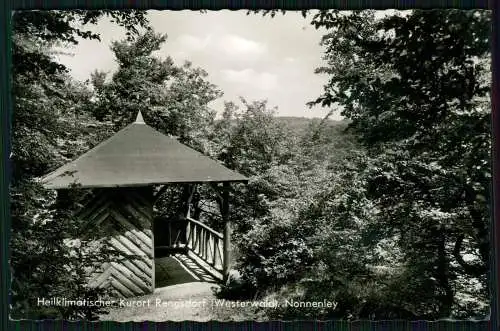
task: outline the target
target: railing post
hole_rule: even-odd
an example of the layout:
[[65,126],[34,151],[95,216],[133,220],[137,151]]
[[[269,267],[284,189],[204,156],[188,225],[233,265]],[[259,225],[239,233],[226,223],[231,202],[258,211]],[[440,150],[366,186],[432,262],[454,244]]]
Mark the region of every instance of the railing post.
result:
[[188,219],[186,222],[186,247],[189,248],[190,248],[191,232],[191,227],[190,222]]
[[222,203],[222,208],[221,213],[224,224],[223,239],[223,268],[222,272],[223,276],[223,280],[225,283],[228,279],[229,274],[230,254],[230,241],[231,231],[229,217],[229,182],[223,182]]

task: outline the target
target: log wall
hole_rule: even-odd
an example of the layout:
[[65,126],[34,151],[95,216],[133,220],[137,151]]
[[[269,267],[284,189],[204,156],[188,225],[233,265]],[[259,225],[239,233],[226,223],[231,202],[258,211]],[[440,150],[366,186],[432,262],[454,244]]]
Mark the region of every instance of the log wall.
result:
[[94,271],[90,277],[90,285],[100,287],[110,287],[117,297],[125,298],[138,296],[154,292],[154,241],[152,225],[153,215],[153,193],[152,188],[121,188],[119,189],[101,189],[94,191],[95,195],[82,209],[77,215],[86,223],[85,237],[90,236],[96,240],[104,241],[114,253],[120,255],[120,260],[110,254],[109,260],[100,265],[100,270]]

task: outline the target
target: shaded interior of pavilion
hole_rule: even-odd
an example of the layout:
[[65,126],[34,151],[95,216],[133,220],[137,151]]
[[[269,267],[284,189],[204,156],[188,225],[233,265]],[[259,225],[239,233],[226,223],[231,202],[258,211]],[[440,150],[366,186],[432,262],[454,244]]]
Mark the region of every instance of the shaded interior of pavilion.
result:
[[[159,206],[155,210],[153,221],[153,227],[155,258],[155,287],[159,288],[182,283],[199,281],[216,283],[224,278],[223,272],[224,268],[224,238],[225,224],[222,212],[222,197],[218,196],[221,188],[213,184],[183,184],[157,187],[158,200],[162,200],[170,206],[175,205],[175,209],[166,215],[158,212],[166,210]],[[171,202],[175,196],[181,197],[177,204]],[[214,198],[207,200],[207,193]],[[200,199],[200,193],[203,189],[203,199]],[[229,258],[232,257],[230,246]]]

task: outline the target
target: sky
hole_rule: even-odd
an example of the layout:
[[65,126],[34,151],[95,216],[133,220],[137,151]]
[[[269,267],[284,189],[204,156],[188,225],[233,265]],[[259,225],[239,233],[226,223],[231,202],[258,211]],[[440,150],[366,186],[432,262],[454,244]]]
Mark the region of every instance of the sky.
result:
[[[322,117],[330,110],[320,107],[308,108],[306,103],[319,97],[328,78],[314,73],[314,69],[322,65],[323,48],[319,45],[322,33],[309,24],[311,18],[305,19],[297,12],[288,12],[284,15],[279,14],[273,18],[255,14],[247,15],[245,11],[209,11],[205,13],[185,10],[181,11],[148,11],[148,17],[155,31],[168,34],[167,41],[156,55],[162,57],[171,56],[178,65],[187,60],[209,72],[208,80],[219,87],[224,92],[224,96],[209,105],[220,113],[226,100],[239,103],[239,97],[243,97],[248,101],[267,99],[269,108],[277,107],[277,116]],[[111,41],[124,39],[126,33],[123,29],[107,20],[102,20],[94,30],[101,34],[101,42],[95,41],[81,40],[77,46],[64,50],[72,54],[58,56],[59,60],[70,68],[73,76],[79,80],[84,81],[90,78],[90,73],[96,69],[112,73],[117,67],[110,47]],[[331,119],[340,119],[340,115],[336,114]]]
[[[313,73],[316,68],[324,65],[322,58],[324,51],[320,43],[324,30],[316,30],[310,23],[311,17],[303,18],[299,12],[288,11],[285,15],[278,14],[273,18],[259,14],[247,14],[246,10],[234,11],[226,10],[201,12],[188,10],[178,11],[151,11],[147,13],[151,24],[156,32],[168,35],[167,41],[156,55],[160,57],[171,56],[178,66],[187,60],[208,72],[208,80],[224,92],[223,97],[208,105],[222,114],[224,101],[232,101],[239,105],[240,96],[250,101],[267,99],[269,108],[277,107],[277,116],[324,117],[331,110],[318,106],[310,108],[305,104],[320,96],[329,77]],[[64,51],[72,54],[58,56],[59,60],[71,69],[72,74],[76,79],[84,81],[90,78],[90,73],[97,69],[111,73],[117,69],[113,54],[110,49],[111,41],[125,39],[125,30],[103,18],[93,30],[100,33],[101,41],[80,40],[79,45]],[[331,117],[335,120],[343,119],[337,109]],[[395,10],[377,11],[376,16],[383,16]]]

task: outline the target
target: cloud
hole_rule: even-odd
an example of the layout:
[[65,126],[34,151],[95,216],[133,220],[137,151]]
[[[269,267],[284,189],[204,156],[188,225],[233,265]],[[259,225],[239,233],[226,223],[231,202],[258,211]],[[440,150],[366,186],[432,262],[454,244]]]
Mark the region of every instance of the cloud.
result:
[[211,34],[204,37],[199,37],[191,35],[186,34],[182,34],[184,35],[179,36],[177,40],[182,46],[184,50],[191,51],[199,51],[204,49],[208,46],[210,45],[212,38]]
[[266,45],[264,44],[235,35],[224,35],[219,40],[219,48],[224,52],[229,55],[237,56],[238,55],[260,55],[266,53],[267,49]]
[[278,87],[278,80],[277,75],[267,72],[257,72],[253,69],[235,70],[227,69],[223,69],[221,73],[224,79],[229,82],[246,85],[249,85],[255,88],[263,90],[272,90]]
[[242,60],[255,59],[267,52],[267,48],[265,44],[238,36],[233,34],[219,35],[220,36],[209,34],[203,36],[199,36],[191,34],[183,34],[176,39],[177,52],[184,52],[188,54],[192,54],[198,52],[203,52],[203,54],[218,58],[226,56],[235,59]]
[[287,57],[283,60],[285,60],[285,62],[290,63],[292,63],[296,61],[297,60],[293,57]]

